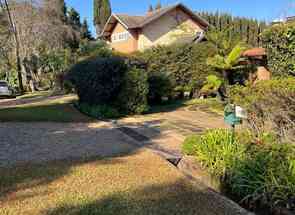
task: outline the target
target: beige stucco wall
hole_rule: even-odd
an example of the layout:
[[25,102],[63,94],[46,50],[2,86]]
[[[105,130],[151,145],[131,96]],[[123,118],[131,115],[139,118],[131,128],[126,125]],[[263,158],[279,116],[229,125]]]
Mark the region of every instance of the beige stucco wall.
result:
[[[110,40],[111,47],[115,50],[119,52],[126,53],[130,53],[136,51],[138,48],[138,44],[137,39],[138,41],[138,36],[137,32],[133,31],[129,31],[130,35],[129,39],[124,41],[119,41],[113,42],[111,38],[110,37],[111,42]],[[118,22],[115,26],[111,34],[118,33],[126,32],[127,31],[125,27]]]
[[139,34],[138,41],[138,49],[143,50],[152,46],[161,45],[167,45],[172,43],[177,40],[181,40],[181,36],[186,37],[194,31],[203,31],[199,24],[192,20],[189,15],[188,15],[179,9],[175,9],[158,19],[152,22],[143,28]]
[[264,66],[261,66],[257,67],[256,77],[257,76],[256,82],[259,81],[265,80],[269,80],[271,79],[271,75],[270,71],[268,71]]

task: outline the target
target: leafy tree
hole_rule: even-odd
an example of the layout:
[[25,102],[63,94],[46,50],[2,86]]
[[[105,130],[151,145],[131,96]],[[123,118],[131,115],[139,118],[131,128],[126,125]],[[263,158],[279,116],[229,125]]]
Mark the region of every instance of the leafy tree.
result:
[[84,39],[93,40],[93,38],[90,31],[89,32],[89,28],[88,23],[86,19],[84,19],[81,27],[81,35],[82,33],[81,38]]
[[96,27],[96,31],[97,35],[99,35],[104,26],[111,15],[111,8],[110,1],[108,0],[94,0],[94,24]]
[[20,43],[18,33],[18,29],[15,24],[15,20],[14,22],[13,17],[11,14],[11,10],[10,6],[7,1],[8,0],[4,0],[4,2],[0,1],[1,5],[1,10],[5,11],[8,18],[8,22],[11,30],[10,30],[13,35],[15,47],[15,48],[16,68],[18,76],[19,88],[22,93],[24,90],[22,74],[21,67],[20,47]]

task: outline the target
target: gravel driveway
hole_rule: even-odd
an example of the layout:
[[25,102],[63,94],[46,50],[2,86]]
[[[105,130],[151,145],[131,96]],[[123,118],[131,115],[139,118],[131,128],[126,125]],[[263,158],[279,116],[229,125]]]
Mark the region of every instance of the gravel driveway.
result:
[[0,123],[0,167],[12,166],[16,164],[32,162],[36,163],[53,160],[98,156],[105,157],[115,156],[122,153],[127,154],[131,153],[136,150],[136,146],[129,137],[124,134],[117,129],[112,127],[110,123],[98,122],[100,123]]

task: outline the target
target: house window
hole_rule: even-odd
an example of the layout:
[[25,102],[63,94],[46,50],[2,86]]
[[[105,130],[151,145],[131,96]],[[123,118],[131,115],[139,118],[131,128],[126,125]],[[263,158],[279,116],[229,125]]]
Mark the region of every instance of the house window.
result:
[[125,41],[129,39],[130,35],[130,33],[126,31],[127,32],[116,33],[112,35],[112,42],[116,42]]

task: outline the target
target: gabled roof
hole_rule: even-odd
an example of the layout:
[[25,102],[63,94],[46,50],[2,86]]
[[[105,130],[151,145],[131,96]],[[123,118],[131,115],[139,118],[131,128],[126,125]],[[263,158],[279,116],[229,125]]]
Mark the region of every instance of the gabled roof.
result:
[[199,23],[204,29],[208,27],[209,23],[198,15],[194,13],[189,9],[181,3],[177,3],[177,4],[169,6],[163,8],[147,14],[148,15],[142,16],[132,16],[125,14],[112,14],[108,21],[107,22],[103,30],[102,35],[105,36],[109,35],[113,27],[113,24],[119,22],[127,29],[131,29],[142,28],[145,26],[161,17],[167,13],[177,8],[181,9],[189,15],[190,15],[192,19]]

